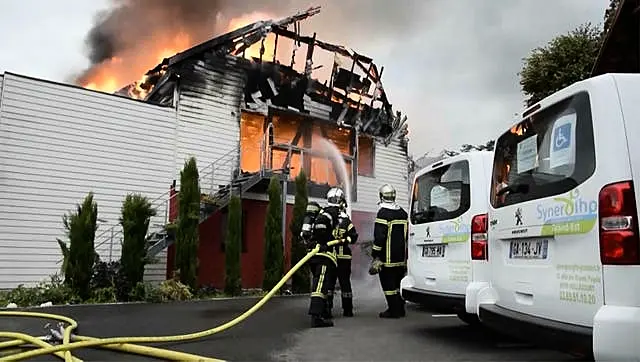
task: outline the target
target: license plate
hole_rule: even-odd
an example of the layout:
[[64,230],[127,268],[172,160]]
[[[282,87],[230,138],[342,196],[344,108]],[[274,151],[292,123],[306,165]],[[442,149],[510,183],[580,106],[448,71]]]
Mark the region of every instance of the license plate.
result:
[[512,259],[546,259],[548,255],[548,239],[538,239],[536,240],[515,240],[511,241],[510,246],[510,252],[509,257]]
[[429,245],[424,245],[422,251],[422,257],[444,257],[445,249],[445,245],[443,244],[433,244]]

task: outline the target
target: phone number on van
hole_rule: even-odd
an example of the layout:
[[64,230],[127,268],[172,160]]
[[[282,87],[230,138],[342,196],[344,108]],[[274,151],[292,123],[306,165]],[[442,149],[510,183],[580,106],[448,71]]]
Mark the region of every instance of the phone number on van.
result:
[[580,292],[572,291],[566,291],[560,290],[560,300],[579,303],[584,304],[596,304],[596,298],[595,294],[589,293]]

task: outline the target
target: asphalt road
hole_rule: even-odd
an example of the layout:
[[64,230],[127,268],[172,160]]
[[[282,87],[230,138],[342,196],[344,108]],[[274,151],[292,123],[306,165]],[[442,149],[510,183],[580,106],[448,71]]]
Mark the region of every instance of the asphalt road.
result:
[[[378,283],[371,281],[356,283],[356,317],[346,319],[337,315],[334,328],[310,329],[307,313],[308,298],[299,297],[285,297],[273,299],[266,306],[243,323],[224,333],[193,342],[154,345],[232,361],[299,361],[303,360],[324,361],[458,361],[466,360],[483,361],[573,361],[577,359],[562,353],[536,348],[480,328],[467,326],[455,317],[435,314],[410,306],[406,318],[398,320],[380,320],[377,315],[385,306]],[[233,318],[249,308],[258,299],[244,299],[185,303],[90,306],[41,308],[37,310],[71,316],[79,322],[79,334],[99,337],[176,334],[197,331],[213,327]],[[44,321],[31,319],[11,319],[2,317],[0,321],[0,331],[22,331],[37,335],[44,335]],[[145,357],[126,355],[109,351],[89,349],[73,352],[86,361],[135,361],[150,360]],[[55,360],[52,355],[35,360]]]

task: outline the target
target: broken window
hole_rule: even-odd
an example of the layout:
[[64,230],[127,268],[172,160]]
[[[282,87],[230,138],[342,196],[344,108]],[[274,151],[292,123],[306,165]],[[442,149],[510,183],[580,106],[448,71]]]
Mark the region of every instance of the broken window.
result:
[[[299,152],[292,151],[291,155],[291,159],[289,160],[290,172],[290,179],[295,179],[303,167],[302,162],[302,157]],[[288,151],[283,150],[279,149],[272,149],[272,161],[273,169],[282,169],[285,163]]]
[[373,138],[366,136],[359,136],[358,139],[358,175],[373,177],[374,175],[374,162],[375,164],[374,145],[375,143]]
[[[350,156],[352,147],[351,136],[351,132],[349,129],[327,125],[314,124],[312,134],[312,148],[317,151],[326,152],[320,140],[322,138],[327,139],[334,143],[342,156]],[[337,186],[340,182],[339,172],[336,172],[331,161],[325,156],[313,156],[311,160],[311,167],[310,180],[319,184],[327,184],[331,186]],[[345,160],[347,176],[350,181],[351,179],[352,169],[351,162]]]
[[285,117],[273,115],[272,119],[273,129],[273,142],[277,144],[287,144],[292,143],[295,145],[293,142],[298,131],[300,124],[301,123],[299,119],[291,117]]
[[259,172],[261,164],[260,156],[261,154],[260,147],[261,147],[264,133],[263,128],[265,120],[265,117],[257,114],[242,112],[241,114],[240,127],[240,164],[242,172]]

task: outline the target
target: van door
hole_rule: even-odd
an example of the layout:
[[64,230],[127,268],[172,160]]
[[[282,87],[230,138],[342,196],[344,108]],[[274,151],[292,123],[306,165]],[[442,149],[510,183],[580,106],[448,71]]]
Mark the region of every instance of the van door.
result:
[[467,283],[471,280],[470,255],[470,217],[468,212],[471,207],[470,182],[470,162],[466,159],[450,161],[417,177],[414,186],[411,208],[411,226],[413,240],[409,254],[409,272],[416,280],[415,288],[454,294],[464,294]]
[[583,91],[562,100],[525,119],[500,137],[496,143],[489,213],[489,260],[492,277],[492,286],[497,293],[499,306],[532,315],[590,327],[596,311],[603,303],[602,269],[600,259],[598,225],[598,197],[600,189],[609,180],[605,177],[593,177],[596,167],[596,157],[590,99],[588,93]]

